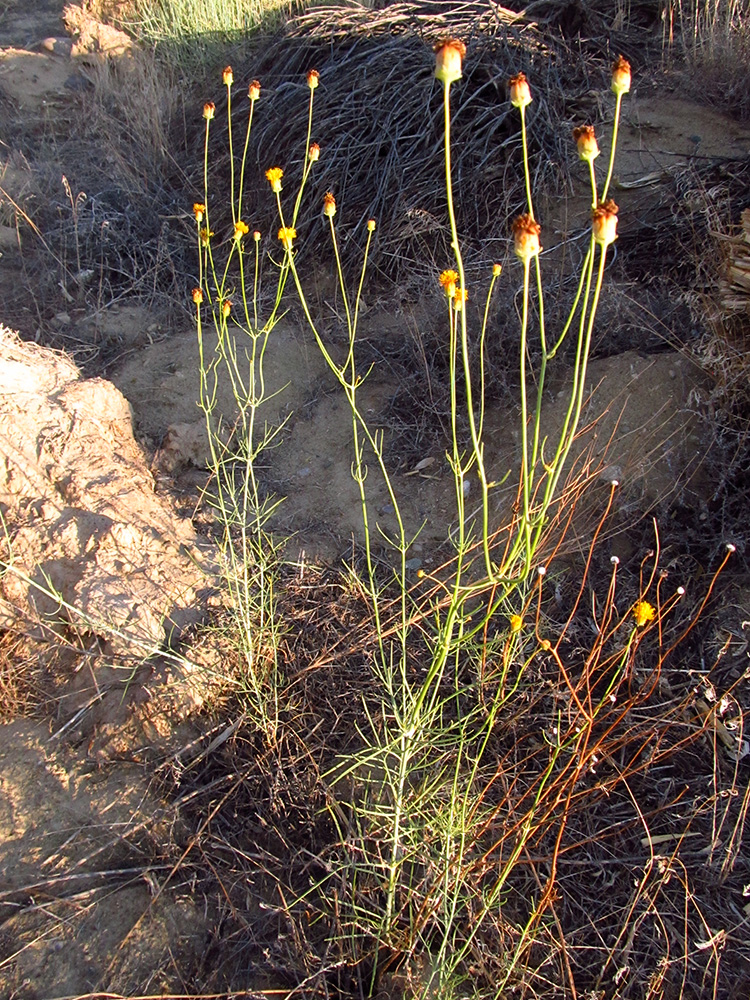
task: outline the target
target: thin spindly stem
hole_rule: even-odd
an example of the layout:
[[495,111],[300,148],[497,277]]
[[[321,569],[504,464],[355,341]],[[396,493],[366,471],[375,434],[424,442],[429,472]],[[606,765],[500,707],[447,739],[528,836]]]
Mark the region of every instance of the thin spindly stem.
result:
[[616,94],[616,103],[613,127],[612,139],[608,169],[605,182],[603,187],[601,199],[602,201],[606,200],[613,172],[619,127],[620,113],[623,93]]

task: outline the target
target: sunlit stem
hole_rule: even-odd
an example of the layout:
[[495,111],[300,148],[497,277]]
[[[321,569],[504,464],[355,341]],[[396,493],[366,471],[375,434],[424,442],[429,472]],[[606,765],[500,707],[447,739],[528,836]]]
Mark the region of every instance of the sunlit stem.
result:
[[231,112],[231,84],[227,83],[227,106],[228,128],[228,138],[230,173],[230,200],[233,224],[236,223],[238,216],[235,207],[235,167],[233,153],[233,134]]
[[295,203],[292,218],[292,226],[295,226],[301,204],[304,189],[312,166],[312,162],[309,158],[309,153],[311,138],[314,95],[314,88],[310,88],[310,97],[309,102],[306,144],[303,159],[304,166],[302,179]]
[[613,172],[615,159],[622,99],[622,93],[616,94],[616,103],[613,127],[612,139],[608,169],[601,197],[602,202],[606,200]]
[[522,315],[520,353],[521,430],[522,440],[522,466],[521,473],[522,481],[523,511],[522,528],[526,542],[526,551],[527,563],[530,559],[530,543],[531,537],[530,514],[530,496],[531,474],[529,464],[528,424],[528,414],[526,380],[526,363],[529,299],[530,269],[531,258],[527,256],[523,261],[524,271]]
[[520,106],[521,123],[522,145],[523,153],[524,175],[528,211],[533,220],[535,218],[533,204],[531,186],[528,149],[526,126],[526,109],[524,105]]
[[255,101],[251,100],[250,110],[248,116],[247,128],[241,164],[239,188],[237,203],[237,217],[242,219],[242,201],[244,186],[244,180],[247,158]]

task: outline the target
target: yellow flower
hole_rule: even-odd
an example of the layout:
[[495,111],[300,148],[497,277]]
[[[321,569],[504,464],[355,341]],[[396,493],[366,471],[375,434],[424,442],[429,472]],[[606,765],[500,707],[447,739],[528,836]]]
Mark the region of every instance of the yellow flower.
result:
[[249,232],[249,227],[242,220],[238,220],[234,226],[234,239],[239,240]]
[[204,228],[199,231],[200,242],[205,246],[208,246],[210,239],[214,234],[214,232],[210,231],[206,228]]
[[287,227],[281,227],[278,232],[278,238],[282,243],[285,249],[290,250],[292,249],[292,244],[297,235],[295,228]]
[[207,120],[213,119],[215,112],[215,105],[213,101],[209,101],[204,104],[203,109],[203,117]]
[[594,240],[604,248],[617,239],[618,207],[611,198],[601,203],[592,211],[592,229]]
[[633,608],[633,614],[637,627],[643,627],[649,622],[654,620],[656,616],[656,610],[648,601],[637,601]]
[[203,301],[203,293],[201,288],[195,287],[192,291],[192,297],[193,301],[196,305],[200,305]]
[[312,143],[309,148],[308,155],[310,161],[315,162],[319,159],[320,155],[320,146],[316,143]]
[[283,172],[282,168],[276,167],[272,167],[266,171],[265,175],[271,186],[272,191],[275,193],[281,192],[282,188],[281,180],[283,176]]
[[629,92],[631,87],[631,67],[629,62],[621,55],[619,55],[612,66],[612,75],[611,90],[618,96]]
[[324,195],[323,214],[327,217],[331,219],[336,215],[336,203],[334,195],[329,191]]
[[510,624],[510,629],[512,633],[516,633],[520,632],[523,627],[523,618],[519,615],[515,614],[510,616],[509,622]]
[[232,308],[232,304],[230,300],[226,300],[222,303],[221,310],[222,314],[224,318],[228,317],[230,313]]
[[193,210],[196,221],[199,225],[201,223],[205,214],[206,208],[205,204],[201,203],[193,203]]
[[308,72],[307,77],[307,82],[310,89],[313,90],[317,88],[319,84],[319,74],[317,70],[313,69]]
[[376,227],[376,219],[369,219],[367,223],[367,230],[371,233],[375,231]]
[[514,239],[514,253],[522,260],[526,262],[540,253],[541,249],[539,241],[541,226],[528,214],[523,214],[514,220],[512,227]]
[[591,126],[581,126],[574,128],[573,133],[574,140],[576,141],[579,157],[582,161],[591,162],[598,156],[600,152],[597,141],[594,128]]
[[532,101],[530,89],[526,75],[521,72],[510,78],[508,83],[510,100],[513,106],[520,109],[529,105]]
[[457,311],[460,311],[468,298],[468,289],[460,287],[456,289],[454,300],[454,306]]
[[224,85],[228,87],[231,87],[233,83],[233,72],[231,66],[226,66],[223,71],[222,78]]
[[249,86],[248,92],[248,96],[250,100],[254,102],[259,98],[261,86],[260,82],[256,79],[251,82]]
[[438,280],[448,298],[454,298],[456,294],[457,283],[459,279],[458,273],[454,270],[444,270],[440,275]]
[[435,77],[446,85],[456,81],[462,77],[462,62],[466,52],[466,45],[461,41],[454,38],[448,38],[435,44],[434,48],[436,59]]

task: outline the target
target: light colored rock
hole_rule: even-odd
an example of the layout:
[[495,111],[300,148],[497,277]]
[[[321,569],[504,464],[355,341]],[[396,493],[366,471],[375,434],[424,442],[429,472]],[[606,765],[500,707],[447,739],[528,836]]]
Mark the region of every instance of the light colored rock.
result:
[[12,565],[2,580],[3,606],[0,613],[7,620],[21,610],[32,616],[105,639],[111,652],[128,652],[142,656],[166,643],[170,635],[198,617],[213,586],[211,554],[199,541],[190,522],[177,516],[166,501],[157,495],[143,455],[134,439],[129,403],[111,383],[100,379],[83,380],[71,360],[36,345],[25,344],[11,331],[0,325],[0,509],[5,523],[4,559]]

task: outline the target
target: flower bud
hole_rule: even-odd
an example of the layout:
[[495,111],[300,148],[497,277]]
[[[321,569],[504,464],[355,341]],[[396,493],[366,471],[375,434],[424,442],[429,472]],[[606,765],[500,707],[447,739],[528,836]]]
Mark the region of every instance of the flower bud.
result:
[[500,276],[502,272],[502,265],[498,263],[493,264],[492,274],[495,279]]
[[250,84],[248,90],[248,95],[249,99],[253,102],[259,98],[260,94],[261,85],[258,80],[253,80]]
[[611,198],[605,202],[601,203],[592,211],[592,229],[594,240],[603,247],[608,246],[617,239],[618,207]]
[[331,192],[327,192],[324,197],[323,206],[323,214],[327,217],[331,219],[336,215],[336,202],[334,196]]
[[253,238],[256,243],[259,243],[261,239],[261,235],[260,231],[254,231],[253,234]]
[[466,52],[466,45],[461,41],[452,37],[437,43],[434,47],[436,59],[435,77],[446,85],[459,80],[462,76],[462,62]]
[[579,157],[583,161],[591,163],[600,153],[594,129],[592,126],[580,126],[573,129],[573,136],[576,143]]
[[206,208],[205,204],[201,203],[193,203],[193,211],[197,224],[201,223],[203,219],[205,214]]
[[272,191],[275,193],[280,193],[282,189],[281,181],[283,176],[283,172],[282,168],[276,167],[272,167],[267,170],[265,175],[271,186]]
[[523,627],[523,618],[519,615],[515,614],[510,616],[509,622],[510,624],[510,629],[512,633],[516,633],[520,632]]
[[520,109],[524,108],[532,102],[532,98],[527,78],[522,71],[509,79],[508,85],[509,89],[509,97],[513,106]]
[[233,71],[231,66],[226,66],[223,71],[222,78],[224,85],[228,87],[231,87],[233,83]]
[[196,287],[192,289],[192,300],[196,305],[200,305],[203,301],[203,293],[201,288]]
[[367,223],[367,230],[371,233],[375,231],[376,227],[376,219],[369,219]]
[[539,238],[541,227],[530,214],[525,213],[515,219],[511,226],[514,238],[514,253],[522,260],[526,262],[540,253],[541,249]]
[[462,287],[458,287],[455,292],[455,295],[453,301],[454,307],[458,312],[462,309],[468,298],[468,290]]
[[204,104],[203,109],[203,115],[204,119],[209,120],[213,119],[215,114],[215,105],[213,101],[209,101]]
[[221,307],[222,317],[227,318],[230,313],[232,308],[232,304],[230,300],[224,300]]
[[621,55],[619,55],[612,66],[612,75],[611,90],[618,96],[629,92],[631,87],[631,67],[629,62]]
[[317,70],[313,69],[308,72],[307,77],[307,84],[311,91],[317,88],[319,84],[319,74]]
[[316,143],[312,143],[309,148],[308,155],[310,162],[315,162],[319,160],[320,154],[320,146]]

